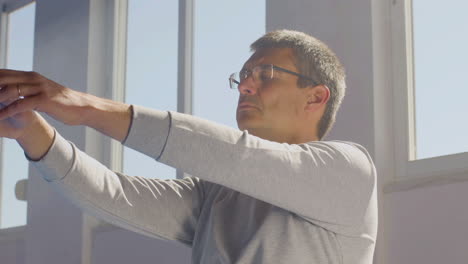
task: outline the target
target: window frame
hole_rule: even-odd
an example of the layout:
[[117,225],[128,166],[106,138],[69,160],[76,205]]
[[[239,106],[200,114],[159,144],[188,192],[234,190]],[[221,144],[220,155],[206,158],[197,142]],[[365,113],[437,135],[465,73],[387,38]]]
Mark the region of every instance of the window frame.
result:
[[[7,63],[8,39],[9,15],[13,12],[35,2],[35,0],[11,0],[5,2],[1,5],[0,20],[0,67],[5,68]],[[23,225],[6,228],[0,228],[0,240],[8,240],[13,239],[15,240],[24,238],[26,229],[27,223]],[[1,215],[3,204],[1,187],[3,183],[3,176],[2,172],[3,164],[3,140],[4,139],[0,138],[0,213]],[[25,202],[27,203],[27,199]],[[29,179],[29,172],[28,177]]]
[[[194,0],[179,0],[178,25],[179,31],[178,35],[177,88],[177,111],[181,113],[192,114],[193,70],[193,50]],[[124,0],[115,6],[114,13],[114,46],[112,80],[113,100],[123,101],[125,96],[126,52],[128,15],[128,0]],[[118,142],[113,141],[111,145],[111,169],[122,171],[123,166],[123,146]],[[178,169],[176,171],[176,179],[180,179],[189,175]]]
[[456,181],[468,179],[468,151],[466,152],[441,156],[422,159],[416,159],[415,113],[414,74],[413,49],[412,0],[392,0],[390,10],[391,54],[391,87],[393,91],[394,138],[395,180],[396,184],[387,188],[387,191],[393,191],[405,188],[424,185],[442,181]]

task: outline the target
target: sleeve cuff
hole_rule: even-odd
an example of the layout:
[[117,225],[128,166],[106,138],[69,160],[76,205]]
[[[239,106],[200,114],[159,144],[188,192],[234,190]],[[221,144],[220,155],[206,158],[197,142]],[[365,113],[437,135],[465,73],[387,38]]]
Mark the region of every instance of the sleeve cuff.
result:
[[[24,154],[25,156],[28,161],[35,162],[42,160],[47,154],[50,150],[53,144],[51,144],[47,150],[41,157],[37,159],[33,159],[26,154],[28,153],[24,152]],[[54,133],[52,141],[53,142],[55,141],[57,133],[56,129],[54,129]]]
[[36,161],[29,159],[33,166],[35,166],[40,172],[45,180],[49,182],[60,180],[66,177],[69,172],[74,164],[75,154],[75,148],[72,143],[63,138],[58,132],[55,132],[54,140],[51,146],[48,151],[40,160]]
[[145,154],[158,160],[162,154],[167,141],[171,124],[171,117],[169,112],[156,110],[140,106],[133,105],[132,110],[132,119],[128,134],[126,138],[122,143],[126,146]]
[[133,124],[134,112],[134,106],[132,105],[130,105],[130,114],[131,112],[130,122],[127,132],[126,136],[125,137],[121,142],[121,144],[125,144],[126,141],[129,135],[130,131],[130,130]]

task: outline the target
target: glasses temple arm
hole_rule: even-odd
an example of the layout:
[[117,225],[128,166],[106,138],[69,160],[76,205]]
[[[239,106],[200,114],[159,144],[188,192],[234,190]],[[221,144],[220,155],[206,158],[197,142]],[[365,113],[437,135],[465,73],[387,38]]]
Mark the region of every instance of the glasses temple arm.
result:
[[282,68],[275,65],[272,65],[274,69],[276,69],[287,73],[292,74],[299,77],[310,80],[311,81],[315,81],[310,77],[306,76],[289,70],[287,69]]

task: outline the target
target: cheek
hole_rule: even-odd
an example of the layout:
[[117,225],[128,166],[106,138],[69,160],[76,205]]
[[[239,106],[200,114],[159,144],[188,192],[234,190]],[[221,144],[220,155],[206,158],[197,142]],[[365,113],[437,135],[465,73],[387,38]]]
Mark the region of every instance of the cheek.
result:
[[292,121],[295,117],[301,114],[301,108],[298,102],[298,98],[287,93],[283,92],[271,93],[267,93],[266,90],[262,97],[265,111],[265,115],[272,117],[276,120],[282,119],[282,122],[290,120]]
[[295,108],[294,106],[296,116],[302,116],[304,113],[304,108],[302,98],[296,98],[295,102],[294,103]]

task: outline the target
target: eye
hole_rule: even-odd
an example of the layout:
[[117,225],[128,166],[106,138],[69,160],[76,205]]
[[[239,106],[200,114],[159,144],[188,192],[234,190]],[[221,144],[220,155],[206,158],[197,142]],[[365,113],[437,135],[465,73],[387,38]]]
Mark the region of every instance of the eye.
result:
[[250,74],[250,70],[244,69],[243,69],[239,72],[239,77],[241,82],[242,81],[246,79],[247,79]]
[[269,69],[262,69],[260,72],[259,76],[262,82],[263,81],[268,81],[272,79],[271,72],[271,70]]

